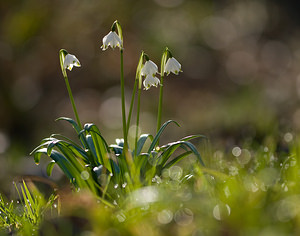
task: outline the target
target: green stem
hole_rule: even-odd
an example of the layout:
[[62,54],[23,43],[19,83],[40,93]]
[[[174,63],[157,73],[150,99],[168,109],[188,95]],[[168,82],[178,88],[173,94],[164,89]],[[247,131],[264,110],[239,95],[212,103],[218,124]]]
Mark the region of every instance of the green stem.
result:
[[[163,79],[164,77],[162,73],[160,83],[160,93],[159,98],[158,111],[157,126],[157,132],[158,132],[161,126],[162,109],[163,95],[163,90],[164,86],[163,83]],[[156,143],[159,144],[159,141]]]
[[120,50],[121,60],[121,74],[120,78],[121,86],[121,90],[122,108],[122,119],[123,127],[124,145],[123,149],[124,147],[125,155],[126,153],[128,148],[127,137],[127,131],[126,120],[125,103],[125,97],[124,80],[124,73],[123,56],[123,49]]
[[142,90],[140,86],[138,90],[138,95],[137,110],[136,126],[135,142],[135,148],[134,157],[136,157],[137,153],[136,154],[137,150],[138,134],[139,126],[140,110],[140,104],[141,90]]
[[68,92],[69,96],[72,106],[75,116],[77,122],[80,129],[81,130],[82,130],[82,126],[80,121],[76,107],[70,86],[67,75],[66,76],[66,72],[64,76],[64,77]]
[[134,87],[133,89],[131,101],[129,112],[127,122],[126,129],[126,133],[128,134],[130,126],[131,119],[133,108],[133,103],[134,105],[135,96],[137,87],[137,83],[138,81],[139,80],[135,79]]
[[[166,47],[162,55],[161,64],[161,71],[160,76],[161,74],[160,85],[160,89],[159,102],[158,107],[157,130],[157,134],[161,126],[162,109],[163,101],[163,90],[164,86],[163,82],[164,76],[165,70],[164,72],[165,64],[167,59],[167,55],[169,51]],[[157,147],[159,144],[159,139],[157,142]]]

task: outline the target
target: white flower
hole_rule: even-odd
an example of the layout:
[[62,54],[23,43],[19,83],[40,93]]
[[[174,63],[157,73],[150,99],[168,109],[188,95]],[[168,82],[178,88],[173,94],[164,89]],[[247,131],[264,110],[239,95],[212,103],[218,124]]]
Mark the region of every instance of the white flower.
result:
[[145,90],[147,90],[152,86],[158,87],[156,86],[160,84],[160,80],[156,77],[150,74],[149,76],[148,74],[143,82],[143,84],[145,88]]
[[117,47],[121,48],[122,46],[122,41],[119,36],[118,36],[116,32],[112,31],[110,31],[103,39],[103,45],[101,46],[102,50],[106,50],[109,46],[113,48],[113,50],[116,46]]
[[181,65],[174,57],[170,57],[172,58],[169,58],[165,66],[164,72],[167,73],[168,76],[170,73],[171,72],[177,75],[178,75],[178,73],[182,71],[181,69]]
[[141,75],[144,76],[152,75],[154,77],[157,72],[158,74],[158,68],[157,66],[153,61],[149,60],[148,61],[147,60],[141,70]]
[[79,67],[81,66],[79,61],[75,56],[71,54],[67,54],[64,59],[63,65],[64,69],[67,69],[71,71],[73,67],[74,66]]

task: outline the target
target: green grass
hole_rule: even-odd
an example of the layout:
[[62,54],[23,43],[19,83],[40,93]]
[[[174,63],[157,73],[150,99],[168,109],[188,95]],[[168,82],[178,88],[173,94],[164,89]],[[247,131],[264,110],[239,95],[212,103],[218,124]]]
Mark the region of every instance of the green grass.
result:
[[146,233],[150,235],[174,235],[299,235],[300,197],[300,142],[295,140],[290,143],[288,152],[277,151],[275,142],[269,146],[243,147],[237,148],[232,152],[215,151],[209,156],[205,156],[204,160],[211,159],[210,166],[203,167],[195,158],[190,158],[165,169],[160,176],[156,175],[147,186],[143,186],[131,191],[124,191],[128,186],[114,186],[115,196],[122,199],[116,207],[109,207],[90,191],[84,190],[61,194],[61,213],[57,215],[43,214],[54,201],[45,200],[41,193],[35,190],[30,192],[24,183],[19,189],[20,198],[29,200],[20,202],[23,209],[21,215],[17,215],[18,204],[11,203],[7,204],[1,198],[1,216],[4,212],[7,218],[2,217],[1,228],[7,231],[16,230],[23,235],[31,235],[25,231],[29,228],[42,231],[46,235],[62,234],[71,235],[75,232],[79,235],[86,233],[93,235],[142,235]]
[[17,234],[24,235],[38,235],[38,230],[41,223],[46,215],[56,215],[60,211],[57,208],[57,195],[53,193],[47,198],[38,190],[32,182],[27,183],[27,185],[24,180],[19,183],[14,183],[16,196],[10,202],[5,200],[3,196],[0,193],[0,226],[1,230],[0,233],[5,234],[9,234],[13,235]]

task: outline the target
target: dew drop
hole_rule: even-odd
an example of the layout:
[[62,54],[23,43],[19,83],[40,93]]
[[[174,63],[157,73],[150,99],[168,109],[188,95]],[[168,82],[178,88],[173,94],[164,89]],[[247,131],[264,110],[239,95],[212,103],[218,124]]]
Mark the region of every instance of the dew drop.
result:
[[89,174],[87,171],[82,171],[81,174],[81,178],[84,180],[88,180],[90,175]]
[[180,226],[186,226],[192,223],[194,218],[194,214],[193,213],[190,209],[186,208],[178,210],[175,214],[174,217],[175,222]]
[[228,206],[230,205],[224,204],[218,204],[214,207],[213,211],[213,215],[215,219],[220,220],[221,220],[230,215],[231,211],[230,207]]
[[235,146],[232,150],[232,154],[236,157],[240,156],[242,151],[241,148],[236,146],[236,148]]
[[160,212],[159,212],[157,216],[157,219],[160,224],[167,224],[171,222],[173,218],[173,214],[172,211],[168,210],[164,210]]
[[290,142],[293,140],[293,135],[292,134],[288,132],[288,133],[285,134],[284,137],[285,142],[289,143]]

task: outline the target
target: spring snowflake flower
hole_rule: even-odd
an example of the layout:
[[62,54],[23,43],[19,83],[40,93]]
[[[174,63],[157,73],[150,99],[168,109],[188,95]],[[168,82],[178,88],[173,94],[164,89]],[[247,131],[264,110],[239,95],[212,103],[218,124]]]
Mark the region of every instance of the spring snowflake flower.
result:
[[174,57],[170,57],[172,58],[169,58],[165,66],[164,72],[167,73],[168,76],[170,73],[171,72],[177,75],[178,75],[178,73],[182,71],[181,69],[181,65]]
[[153,61],[149,60],[148,61],[147,60],[141,70],[141,75],[144,76],[153,75],[151,76],[155,77],[155,74],[158,73],[158,68],[157,66]]
[[112,31],[110,31],[105,37],[104,35],[103,41],[103,45],[101,47],[103,51],[107,49],[109,46],[114,49],[115,47],[119,47],[121,50],[122,45],[122,41],[121,39],[116,32]]
[[73,66],[80,67],[81,65],[79,61],[75,56],[71,54],[67,54],[64,59],[64,61],[63,65],[64,69],[67,69],[71,71],[73,67]]
[[145,90],[148,90],[151,86],[155,86],[156,87],[160,84],[160,80],[158,78],[151,74],[149,74],[149,76],[148,74],[143,82],[143,84],[145,88]]

